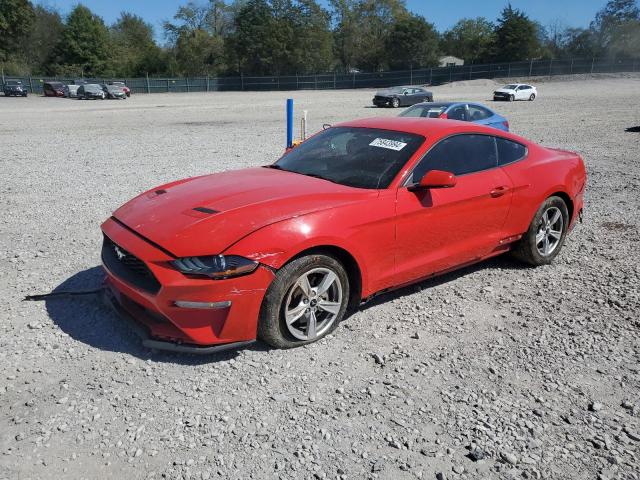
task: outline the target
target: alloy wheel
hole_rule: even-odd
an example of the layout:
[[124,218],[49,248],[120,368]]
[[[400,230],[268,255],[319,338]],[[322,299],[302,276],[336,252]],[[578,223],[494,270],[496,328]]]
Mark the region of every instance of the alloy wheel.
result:
[[290,334],[298,340],[309,341],[316,339],[329,330],[337,318],[342,305],[343,295],[343,287],[337,274],[330,269],[322,267],[313,269],[303,274],[297,279],[289,290],[284,307],[285,323]]
[[551,255],[557,248],[562,238],[564,224],[564,220],[560,209],[556,207],[549,207],[543,214],[535,237],[536,246],[540,255],[545,256]]

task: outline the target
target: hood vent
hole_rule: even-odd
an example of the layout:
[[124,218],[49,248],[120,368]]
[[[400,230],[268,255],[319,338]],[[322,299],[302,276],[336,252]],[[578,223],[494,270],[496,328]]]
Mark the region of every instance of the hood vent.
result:
[[219,211],[212,209],[204,207],[196,207],[192,210],[196,210],[195,211],[207,214],[212,214],[219,213]]

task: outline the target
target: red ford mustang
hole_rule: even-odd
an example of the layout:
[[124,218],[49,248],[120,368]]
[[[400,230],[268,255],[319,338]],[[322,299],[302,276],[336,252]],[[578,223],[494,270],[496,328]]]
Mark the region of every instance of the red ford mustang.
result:
[[149,190],[122,206],[102,226],[104,241],[102,253],[108,295],[112,304],[142,327],[145,346],[183,351],[212,352],[260,339],[275,347],[286,348],[313,342],[333,331],[348,310],[377,294],[510,251],[532,265],[548,264],[559,254],[567,233],[582,214],[586,175],[584,163],[576,153],[542,147],[510,133],[463,122],[405,118],[356,120],[323,130],[280,158],[275,164],[181,180]]

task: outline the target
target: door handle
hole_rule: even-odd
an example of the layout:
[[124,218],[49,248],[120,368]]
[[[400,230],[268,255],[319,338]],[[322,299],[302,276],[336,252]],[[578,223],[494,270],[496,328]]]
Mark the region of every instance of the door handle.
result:
[[509,188],[506,186],[500,186],[493,188],[490,193],[491,197],[496,198],[501,196],[508,192]]

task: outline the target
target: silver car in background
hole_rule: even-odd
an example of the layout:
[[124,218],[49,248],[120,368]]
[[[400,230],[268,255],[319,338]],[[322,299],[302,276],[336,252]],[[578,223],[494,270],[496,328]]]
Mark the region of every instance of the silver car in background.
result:
[[64,91],[64,97],[67,98],[77,98],[80,85],[69,84],[71,85],[65,85],[63,89]]

